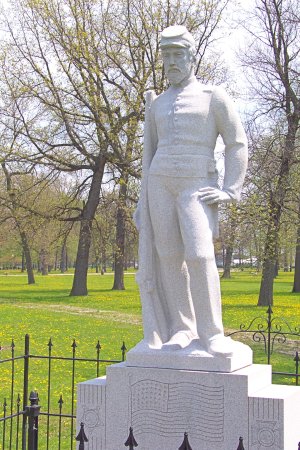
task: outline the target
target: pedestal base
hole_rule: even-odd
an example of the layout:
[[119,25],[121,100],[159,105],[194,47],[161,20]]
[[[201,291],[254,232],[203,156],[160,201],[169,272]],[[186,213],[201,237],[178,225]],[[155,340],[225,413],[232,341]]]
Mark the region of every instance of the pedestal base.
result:
[[189,346],[181,350],[171,351],[151,349],[142,341],[126,354],[126,362],[128,366],[141,367],[190,370],[197,371],[232,372],[244,367],[251,365],[253,360],[253,353],[251,347],[239,342],[234,342],[235,346],[235,351],[232,357],[214,356],[199,348],[197,343],[192,342]]
[[87,450],[113,450],[125,448],[124,444],[128,436],[129,427],[133,427],[134,437],[142,450],[177,450],[183,441],[184,432],[188,432],[190,444],[193,450],[236,450],[241,435],[244,439],[244,450],[296,450],[300,439],[299,422],[300,387],[271,385],[271,366],[259,365],[252,365],[230,373],[167,369],[131,367],[123,363],[108,367],[107,376],[79,384],[78,389],[78,406],[77,413],[78,429],[81,421],[85,423],[85,431],[89,441],[86,445]]

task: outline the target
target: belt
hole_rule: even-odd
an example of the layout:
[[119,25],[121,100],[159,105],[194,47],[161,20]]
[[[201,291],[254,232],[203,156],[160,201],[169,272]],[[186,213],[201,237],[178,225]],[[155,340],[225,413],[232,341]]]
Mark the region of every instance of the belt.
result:
[[217,174],[216,165],[216,161],[209,157],[201,155],[191,155],[187,154],[183,155],[168,155],[156,154],[153,159],[148,173],[155,175],[161,175],[173,177],[188,177],[205,178]]

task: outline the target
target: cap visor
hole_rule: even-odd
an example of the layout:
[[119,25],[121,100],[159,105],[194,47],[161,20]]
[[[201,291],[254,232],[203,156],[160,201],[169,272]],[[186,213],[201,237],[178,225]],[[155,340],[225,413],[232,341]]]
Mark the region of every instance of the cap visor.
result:
[[160,43],[160,48],[170,47],[174,47],[187,48],[187,45],[186,45],[182,43],[175,42],[169,41],[171,42],[166,42]]

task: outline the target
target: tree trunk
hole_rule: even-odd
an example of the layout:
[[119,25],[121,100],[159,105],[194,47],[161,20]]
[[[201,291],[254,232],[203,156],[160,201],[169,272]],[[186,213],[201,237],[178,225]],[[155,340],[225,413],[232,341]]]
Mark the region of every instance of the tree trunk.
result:
[[279,260],[277,256],[275,263],[274,272],[274,278],[277,278],[279,274]]
[[12,188],[12,179],[10,174],[6,167],[5,162],[2,162],[1,165],[5,176],[7,192],[8,192],[11,203],[11,207],[16,225],[20,233],[21,241],[22,248],[26,263],[26,267],[28,280],[28,284],[35,284],[35,281],[33,271],[32,263],[31,254],[26,234],[24,230],[22,230],[20,221],[18,220],[17,213],[17,205],[16,205],[14,192]]
[[99,198],[103,175],[106,161],[104,157],[100,157],[93,174],[92,181],[87,202],[83,207],[78,246],[75,267],[72,289],[69,296],[84,296],[88,294],[87,285],[87,277],[90,247],[91,243],[91,235],[92,225],[96,210],[99,203]]
[[270,220],[266,237],[265,246],[261,283],[258,302],[258,306],[267,306],[273,304],[273,286],[276,268],[276,264],[278,252],[278,245],[279,225],[280,221],[281,209],[277,205],[272,209],[273,213],[271,215]]
[[[222,278],[227,279],[231,278],[231,266],[234,247],[235,239],[236,239],[237,217],[237,210],[235,206],[236,205],[232,205],[230,210],[229,221],[228,237],[225,248],[224,270],[222,276]],[[239,252],[240,254],[240,249]]]
[[239,264],[239,268],[243,267],[242,266],[243,261],[242,256],[242,250],[240,246],[239,246],[238,250],[239,254],[238,252]]
[[60,271],[61,273],[65,273],[67,268],[66,266],[67,252],[66,243],[66,239],[64,239],[61,250],[60,265]]
[[120,185],[119,196],[119,203],[117,211],[116,228],[116,246],[114,262],[114,283],[112,289],[115,290],[125,290],[124,281],[124,264],[125,242],[126,206],[127,184],[124,180]]
[[26,263],[25,258],[24,249],[22,252],[22,259],[21,272],[23,273],[25,270]]
[[295,144],[296,128],[297,122],[290,118],[289,123],[288,132],[285,139],[284,152],[282,156],[280,170],[277,185],[274,193],[273,193],[269,203],[270,216],[269,217],[269,224],[266,239],[263,267],[262,278],[258,302],[258,306],[265,306],[273,304],[273,281],[276,274],[276,263],[278,259],[278,247],[280,222],[287,190],[290,188],[290,182],[289,178],[292,156],[295,149]]
[[294,278],[293,291],[291,292],[299,293],[300,291],[300,208],[299,210],[299,216],[297,232],[296,252],[295,259],[295,269]]
[[106,273],[107,269],[107,261],[106,248],[104,243],[102,248],[101,255],[101,268],[102,266],[101,271],[104,273]]
[[256,269],[259,273],[261,270],[261,247],[258,240],[255,231],[253,235],[255,248],[256,260]]
[[89,253],[91,242],[91,235],[92,219],[85,219],[81,221],[77,255],[76,259],[72,290],[71,291],[70,296],[84,296],[88,294],[87,285],[87,277],[88,267]]
[[265,306],[272,305],[273,303],[273,287],[275,268],[275,261],[270,259],[264,261],[261,284],[260,289],[258,304],[258,306]]
[[96,273],[99,273],[99,257],[96,257],[95,264],[95,269]]
[[[283,248],[283,268],[284,272],[289,272],[289,253],[288,248],[286,242]],[[287,234],[287,229],[285,226],[284,233],[286,236]]]
[[47,255],[48,257],[48,252],[43,248],[42,248],[40,253],[41,269],[42,275],[48,275],[48,260]]
[[233,246],[229,245],[227,247],[226,245],[225,253],[224,270],[222,276],[223,279],[230,279],[231,277],[231,267],[233,251]]
[[21,239],[22,247],[25,259],[26,267],[27,274],[28,284],[35,284],[35,280],[33,270],[32,263],[31,254],[26,234],[24,231],[20,231],[20,235]]

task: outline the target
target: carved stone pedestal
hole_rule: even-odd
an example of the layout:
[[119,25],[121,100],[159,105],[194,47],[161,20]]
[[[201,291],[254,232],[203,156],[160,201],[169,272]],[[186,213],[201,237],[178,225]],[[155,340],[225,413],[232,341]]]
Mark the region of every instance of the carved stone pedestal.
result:
[[78,407],[77,411],[78,429],[81,421],[85,423],[85,431],[89,441],[85,448],[89,450],[121,450],[128,436],[129,426],[133,428],[134,436],[141,450],[177,450],[183,441],[184,432],[188,432],[190,444],[193,450],[237,450],[240,435],[244,438],[244,450],[296,450],[300,439],[299,425],[300,421],[300,387],[271,385],[271,366],[261,365],[251,365],[231,373],[152,368],[130,367],[124,363],[111,366],[107,369],[107,376],[78,384]]

